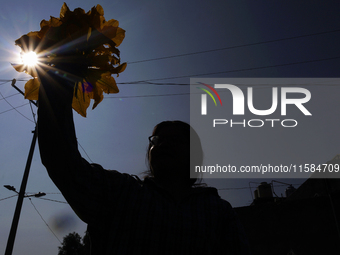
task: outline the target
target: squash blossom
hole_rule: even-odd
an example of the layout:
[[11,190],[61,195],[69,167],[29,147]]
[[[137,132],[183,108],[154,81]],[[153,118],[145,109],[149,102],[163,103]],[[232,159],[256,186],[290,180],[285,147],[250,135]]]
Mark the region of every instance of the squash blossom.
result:
[[41,74],[48,71],[52,71],[64,76],[75,83],[74,95],[72,105],[73,109],[86,118],[86,110],[90,104],[90,100],[94,99],[93,110],[103,99],[103,92],[108,93],[118,93],[119,91],[115,80],[111,75],[118,74],[124,71],[126,67],[126,63],[120,64],[120,53],[117,48],[122,42],[125,36],[125,30],[121,29],[117,20],[113,19],[106,21],[104,17],[104,10],[99,4],[86,13],[83,9],[77,8],[73,11],[69,10],[68,6],[64,3],[60,12],[60,18],[51,17],[49,21],[43,19],[40,24],[40,31],[30,32],[16,40],[15,44],[19,46],[23,52],[33,51],[39,56],[39,62],[36,66],[31,66],[23,64],[13,66],[18,72],[25,72],[34,77],[25,84],[25,99],[38,100],[40,82],[38,78],[38,73]]

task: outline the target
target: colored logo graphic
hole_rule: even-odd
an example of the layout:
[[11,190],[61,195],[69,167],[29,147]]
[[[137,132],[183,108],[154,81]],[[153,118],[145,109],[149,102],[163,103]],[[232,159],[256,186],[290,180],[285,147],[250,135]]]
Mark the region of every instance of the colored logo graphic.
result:
[[[202,94],[201,97],[201,113],[202,115],[206,115],[207,113],[207,98],[206,94]],[[205,86],[213,92],[217,97],[222,107],[222,102],[220,97],[216,90],[211,86],[207,84],[200,82],[197,83],[204,85]],[[208,94],[213,100],[215,104],[216,107],[217,105],[215,98],[212,93],[208,90],[204,88],[198,87],[197,88],[202,90]]]
[[[199,82],[201,84],[212,90],[219,100],[219,101],[222,107],[222,102],[220,97],[216,90],[211,86],[207,84]],[[216,107],[217,105],[216,101],[214,97],[211,93],[211,92],[206,89],[199,87],[197,87],[197,88],[202,90],[206,92],[213,100],[215,104]]]

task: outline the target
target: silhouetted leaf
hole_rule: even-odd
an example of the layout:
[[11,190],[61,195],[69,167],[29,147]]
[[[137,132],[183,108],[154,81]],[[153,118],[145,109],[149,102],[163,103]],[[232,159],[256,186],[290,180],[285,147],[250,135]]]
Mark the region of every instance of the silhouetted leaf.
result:
[[113,68],[115,69],[111,71],[117,74],[117,75],[125,70],[127,66],[127,63],[124,63],[120,65],[116,68]]
[[103,91],[108,94],[113,93],[118,93],[119,91],[118,87],[117,87],[115,79],[112,77],[110,72],[107,72],[101,75],[101,79],[97,81],[96,85],[101,88],[102,88]]
[[103,90],[99,88],[97,87],[99,86],[94,86],[93,95],[94,103],[92,109],[95,109],[99,103],[103,100],[104,96],[103,95]]
[[66,15],[67,17],[67,15],[70,11],[66,3],[64,1],[64,3],[61,9],[60,14],[60,18],[65,18]]
[[30,79],[25,85],[25,99],[34,100],[38,100],[39,92],[40,83],[38,79],[39,78],[33,78],[35,79]]
[[73,109],[82,116],[85,117],[86,117],[86,111],[90,104],[90,93],[85,90],[84,87],[80,81],[76,87],[75,86],[75,90],[74,94],[77,95],[73,97],[72,106]]

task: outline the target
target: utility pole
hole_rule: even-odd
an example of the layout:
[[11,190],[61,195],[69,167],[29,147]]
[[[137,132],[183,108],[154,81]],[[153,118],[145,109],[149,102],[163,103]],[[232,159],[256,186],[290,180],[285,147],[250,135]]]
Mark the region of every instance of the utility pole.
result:
[[[12,223],[9,235],[5,252],[5,255],[12,255],[13,248],[17,230],[19,220],[22,206],[24,197],[25,197],[25,192],[31,164],[34,152],[37,136],[37,126],[36,126],[34,131],[32,131],[33,135],[33,136],[29,153],[27,160],[25,169],[22,180],[18,198]],[[15,86],[16,79],[12,79],[12,86],[22,94],[23,94],[23,92]],[[35,105],[37,105],[36,103],[32,101]]]

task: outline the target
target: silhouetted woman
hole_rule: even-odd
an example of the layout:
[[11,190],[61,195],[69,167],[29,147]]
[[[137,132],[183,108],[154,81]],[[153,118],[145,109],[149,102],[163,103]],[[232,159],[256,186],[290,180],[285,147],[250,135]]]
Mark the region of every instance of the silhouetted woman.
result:
[[116,171],[104,170],[99,164],[90,164],[82,158],[78,150],[72,112],[73,82],[50,72],[46,76],[40,77],[41,83],[39,98],[38,123],[38,135],[41,159],[48,171],[49,175],[80,219],[87,223],[92,245],[91,253],[101,255],[126,254],[248,254],[248,249],[236,216],[229,203],[219,197],[216,189],[194,185],[199,177],[190,179],[190,155],[194,155],[190,148],[190,138],[196,149],[195,153],[197,162],[202,161],[202,151],[198,137],[188,124],[178,121],[168,121],[158,124],[149,138],[149,146],[148,157],[150,168],[149,176],[142,181],[130,175]]

